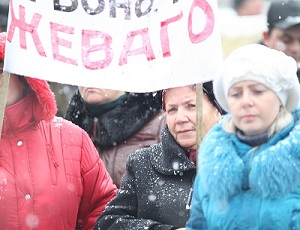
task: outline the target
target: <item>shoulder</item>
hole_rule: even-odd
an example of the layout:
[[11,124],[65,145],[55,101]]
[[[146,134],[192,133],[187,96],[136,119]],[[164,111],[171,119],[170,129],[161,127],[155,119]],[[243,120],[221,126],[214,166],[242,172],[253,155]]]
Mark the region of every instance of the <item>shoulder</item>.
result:
[[223,128],[224,121],[225,121],[229,118],[226,116],[217,124],[206,134],[201,143],[197,158],[198,159],[198,163],[203,162],[201,163],[208,162],[213,162],[218,163],[223,161],[225,156],[227,157],[236,151],[237,145],[240,145],[240,142],[239,142],[234,134],[224,131]]
[[300,102],[299,104],[292,113],[295,117],[296,118],[297,116],[299,121],[300,116]]
[[128,167],[132,167],[136,166],[139,167],[146,164],[151,162],[151,158],[152,159],[161,152],[162,152],[162,147],[161,143],[157,144],[154,144],[149,147],[140,149],[129,155],[128,159],[127,164]]
[[165,118],[166,120],[165,116],[165,112],[163,110],[159,110],[155,116],[150,120],[150,122],[155,123],[159,124],[158,123],[162,124],[165,123]]
[[71,98],[67,108],[66,113],[64,118],[67,120],[69,120],[76,124],[78,124],[81,126],[83,125],[83,121],[86,120],[88,120],[89,117],[87,112],[85,109],[83,101],[81,98],[79,91],[78,89]]
[[164,111],[160,110],[157,114],[152,117],[143,127],[141,130],[141,131],[147,135],[151,136],[152,135],[156,136],[160,136],[160,134],[162,130],[162,128],[166,121],[165,115]]
[[275,140],[279,141],[282,139],[288,139],[292,138],[292,140],[289,140],[293,143],[298,145],[298,141],[294,141],[300,139],[300,107],[297,107],[295,111],[292,114],[293,118],[294,118],[293,122],[292,122],[280,131],[274,137]]
[[63,118],[59,117],[55,117],[50,121],[50,125],[52,130],[52,134],[57,134],[61,137],[64,144],[69,145],[77,145],[81,146],[83,142],[87,139],[89,140],[89,136],[88,135],[82,128],[75,124]]
[[201,149],[205,147],[206,148],[213,148],[217,145],[222,145],[222,143],[228,139],[231,135],[223,130],[223,126],[224,122],[228,119],[228,116],[225,116],[222,120],[213,127],[204,137],[202,142],[201,143]]
[[300,107],[298,106],[294,112],[292,114],[295,122],[295,126],[299,125],[300,123]]

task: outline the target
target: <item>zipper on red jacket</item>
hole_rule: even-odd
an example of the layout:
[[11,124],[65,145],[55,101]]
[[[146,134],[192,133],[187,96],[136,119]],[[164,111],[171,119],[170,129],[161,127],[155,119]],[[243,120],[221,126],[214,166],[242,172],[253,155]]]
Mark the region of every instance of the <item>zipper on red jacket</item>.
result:
[[59,165],[52,147],[48,144],[46,147],[48,155],[49,161],[50,174],[51,178],[52,185],[57,185],[57,168]]

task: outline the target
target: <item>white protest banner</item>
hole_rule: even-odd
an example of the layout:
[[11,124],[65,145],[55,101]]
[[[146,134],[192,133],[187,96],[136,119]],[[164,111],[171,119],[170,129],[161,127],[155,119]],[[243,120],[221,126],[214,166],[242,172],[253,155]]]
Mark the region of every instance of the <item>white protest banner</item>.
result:
[[10,0],[10,6],[7,33],[5,71],[61,83],[102,88],[123,90],[131,92],[148,92],[170,87],[204,82],[212,79],[222,60],[222,51],[220,35],[217,26],[217,0]]

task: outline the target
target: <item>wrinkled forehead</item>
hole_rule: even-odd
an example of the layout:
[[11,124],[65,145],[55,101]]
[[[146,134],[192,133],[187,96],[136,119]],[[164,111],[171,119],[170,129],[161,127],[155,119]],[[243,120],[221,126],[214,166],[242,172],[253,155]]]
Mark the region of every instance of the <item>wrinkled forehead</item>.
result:
[[[164,89],[162,92],[162,107],[164,111],[165,109],[165,95],[168,90],[173,89],[180,88],[182,87],[176,87],[172,88]],[[193,85],[181,86],[184,87],[189,87],[194,90],[196,91],[196,86],[194,83]]]

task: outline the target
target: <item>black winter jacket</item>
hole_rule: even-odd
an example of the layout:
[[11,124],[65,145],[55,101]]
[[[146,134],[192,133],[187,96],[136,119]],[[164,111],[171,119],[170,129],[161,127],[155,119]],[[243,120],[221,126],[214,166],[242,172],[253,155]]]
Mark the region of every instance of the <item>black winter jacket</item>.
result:
[[130,155],[127,164],[127,170],[122,179],[120,188],[118,192],[117,197],[108,204],[104,212],[98,219],[93,230],[113,230],[127,229],[134,230],[142,229],[159,230],[169,230],[184,227],[189,216],[189,209],[186,208],[196,171],[196,166],[190,161],[185,152],[176,142],[168,130],[167,126],[164,126],[162,134],[162,143],[152,145],[149,148],[141,149]]

